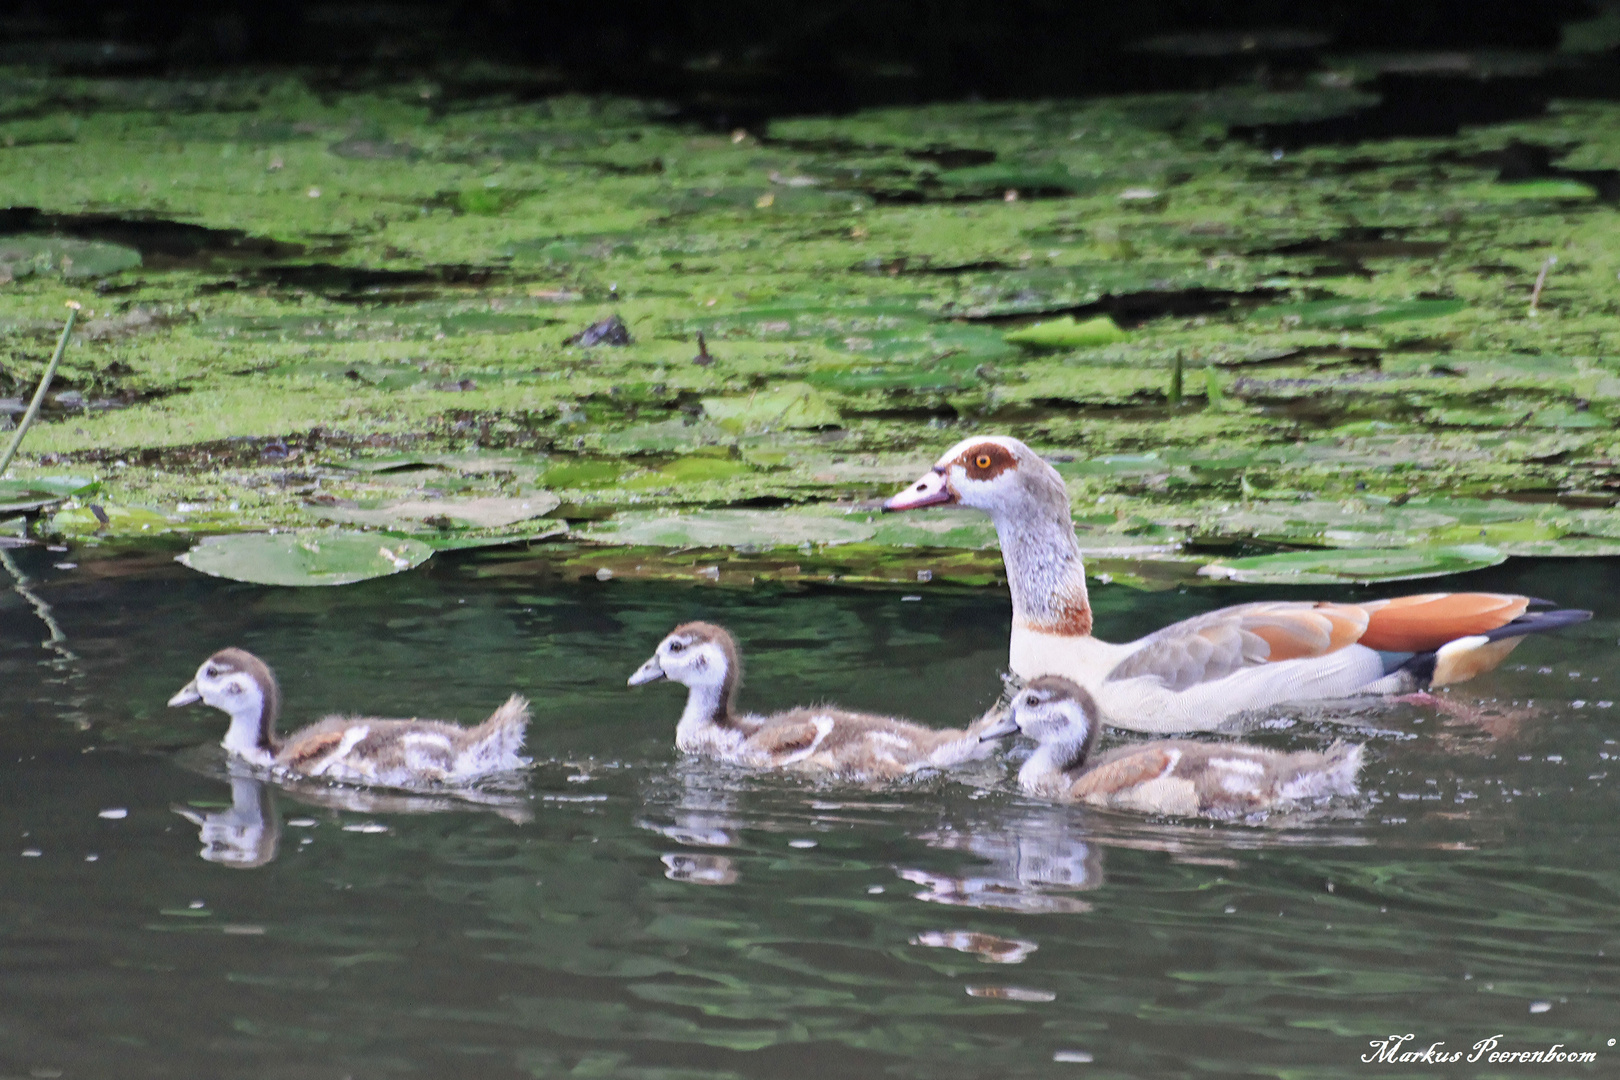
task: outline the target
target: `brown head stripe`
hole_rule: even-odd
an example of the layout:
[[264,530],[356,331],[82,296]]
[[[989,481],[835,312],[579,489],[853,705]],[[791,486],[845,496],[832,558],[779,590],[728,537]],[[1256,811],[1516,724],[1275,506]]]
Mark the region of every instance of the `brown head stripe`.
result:
[[669,636],[681,634],[700,641],[711,641],[717,643],[725,654],[727,661],[727,674],[721,694],[721,707],[726,720],[734,714],[734,705],[743,674],[740,654],[732,635],[720,625],[701,621],[695,621],[676,626]]
[[1055,698],[1069,698],[1078,702],[1088,718],[1095,724],[1098,716],[1098,710],[1094,699],[1088,691],[1071,680],[1061,676],[1047,675],[1036,678],[1027,684],[1028,689],[1044,692]]
[[261,742],[268,746],[274,742],[274,728],[279,715],[281,697],[277,681],[267,665],[251,653],[238,648],[226,648],[215,653],[208,661],[209,665],[222,669],[246,674],[258,683],[264,698],[264,716],[261,728]]
[[999,444],[987,442],[968,447],[957,460],[964,468],[969,479],[976,480],[991,480],[1005,471],[1016,467],[1016,460],[1011,452]]

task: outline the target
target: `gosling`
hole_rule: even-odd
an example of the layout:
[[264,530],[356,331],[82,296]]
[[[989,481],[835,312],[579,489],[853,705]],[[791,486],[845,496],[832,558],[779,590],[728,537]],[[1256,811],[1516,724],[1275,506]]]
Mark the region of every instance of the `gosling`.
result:
[[274,730],[280,707],[280,690],[272,671],[263,661],[245,650],[227,647],[202,663],[194,679],[168,700],[171,708],[201,702],[227,713],[232,721],[221,744],[229,753],[254,766],[288,775],[315,778],[346,784],[406,788],[466,785],[496,774],[514,771],[529,764],[529,759],[519,756],[529,717],[528,701],[514,694],[483,723],[471,728],[434,720],[330,716],[280,739]]
[[627,680],[631,687],[666,679],[688,686],[688,700],[676,729],[676,745],[681,751],[755,768],[831,774],[854,780],[892,779],[926,768],[943,768],[986,757],[991,749],[980,736],[997,717],[987,716],[965,731],[932,729],[904,719],[825,706],[801,707],[765,716],[738,713],[735,705],[741,678],[741,660],[734,638],[723,627],[702,621],[677,625],[660,643],[655,653]]
[[1357,793],[1355,778],[1362,763],[1363,746],[1336,742],[1323,752],[1286,753],[1242,744],[1160,740],[1121,747],[1090,760],[1099,731],[1097,707],[1088,692],[1069,679],[1046,675],[1029,683],[1014,699],[1010,715],[984,732],[982,738],[996,739],[1020,732],[1036,741],[1037,748],[1021,767],[1017,779],[1025,792],[1038,797],[1169,816],[1236,818],[1251,816],[1288,805]]

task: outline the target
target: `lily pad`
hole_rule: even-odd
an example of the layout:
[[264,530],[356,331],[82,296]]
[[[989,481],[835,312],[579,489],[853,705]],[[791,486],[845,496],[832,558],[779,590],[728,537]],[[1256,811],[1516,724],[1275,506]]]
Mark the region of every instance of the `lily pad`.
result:
[[1214,562],[1198,569],[1199,575],[1249,584],[1322,584],[1406,580],[1456,574],[1501,564],[1508,557],[1496,548],[1480,545],[1456,546],[1402,550],[1367,548],[1293,552]]
[[340,585],[398,573],[421,564],[433,555],[433,548],[413,539],[365,533],[314,530],[284,533],[251,533],[206,538],[177,559],[188,567],[213,576],[252,583],[300,587]]
[[610,543],[664,547],[735,547],[756,549],[798,546],[804,544],[828,545],[868,541],[877,529],[870,520],[875,514],[810,513],[751,510],[717,510],[683,514],[627,513],[593,525],[583,538]]
[[0,238],[0,279],[18,278],[34,274],[57,273],[66,278],[106,277],[141,265],[141,255],[135,250],[114,244],[57,237],[23,235]]
[[828,398],[810,385],[803,383],[788,383],[771,390],[740,397],[702,399],[704,414],[725,429],[738,432],[835,427],[841,424],[841,417]]
[[537,492],[530,495],[518,497],[487,497],[467,499],[409,500],[376,509],[321,508],[320,514],[330,520],[389,528],[420,527],[421,523],[444,519],[464,527],[498,529],[547,514],[560,504],[559,497],[549,492]]
[[1080,322],[1068,315],[1058,319],[1044,321],[1007,333],[1004,340],[1027,348],[1047,349],[1101,346],[1126,340],[1128,335],[1107,316],[1099,316]]
[[1408,320],[1436,318],[1452,315],[1465,310],[1468,304],[1462,300],[1419,300],[1387,302],[1364,300],[1324,300],[1262,307],[1255,310],[1252,316],[1254,320],[1281,320],[1303,326],[1339,327],[1351,329]]

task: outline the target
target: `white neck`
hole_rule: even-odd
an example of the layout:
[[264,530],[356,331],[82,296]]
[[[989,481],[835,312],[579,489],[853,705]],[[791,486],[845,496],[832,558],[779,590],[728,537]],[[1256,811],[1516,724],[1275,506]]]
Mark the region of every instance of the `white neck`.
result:
[[1039,793],[1048,788],[1068,788],[1071,778],[1064,774],[1082,754],[1086,738],[1086,730],[1072,729],[1057,737],[1040,743],[1035,751],[1020,768],[1018,777],[1021,788],[1030,793]]
[[690,752],[712,746],[728,744],[740,738],[740,733],[719,723],[723,705],[722,697],[723,687],[718,685],[698,684],[689,687],[687,702],[677,727],[676,736],[677,747],[683,751]]
[[1037,499],[1016,508],[998,509],[991,512],[1007,571],[1015,626],[1068,636],[1086,636],[1091,632],[1091,618],[1082,557],[1068,507],[1066,493],[1059,497],[1054,494],[1051,498]]
[[227,711],[231,717],[231,724],[221,744],[228,751],[255,765],[266,766],[273,764],[274,758],[273,754],[259,745],[263,722],[263,705],[262,701],[244,701],[233,711]]

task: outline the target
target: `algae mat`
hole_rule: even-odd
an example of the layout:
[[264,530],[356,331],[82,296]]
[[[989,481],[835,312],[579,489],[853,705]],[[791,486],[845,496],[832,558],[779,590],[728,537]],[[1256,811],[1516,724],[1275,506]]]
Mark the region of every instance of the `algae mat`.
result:
[[1292,549],[1434,549],[1411,566],[1447,565],[1446,552],[1482,546],[1497,556],[1620,552],[1620,365],[1615,364],[1620,228],[1604,179],[1620,166],[1620,106],[1555,100],[1542,116],[1434,137],[1303,147],[1250,126],[1368,115],[1378,100],[1349,62],[1313,87],[1049,102],[941,105],[778,120],[731,133],[699,129],[652,102],[574,96],[524,103],[448,96],[431,80],[318,93],[291,73],[204,81],[64,78],[0,71],[0,427],[32,390],[65,299],[84,299],[88,315],[12,481],[81,474],[91,486],[58,502],[18,500],[12,513],[50,513],[35,530],[86,539],[352,525],[400,528],[436,548],[541,537],[576,545],[783,552],[774,565],[811,574],[858,554],[864,573],[985,572],[983,523],[867,523],[870,505],[971,432],[1012,432],[1047,452],[1067,478],[1088,547],[1203,565]]

